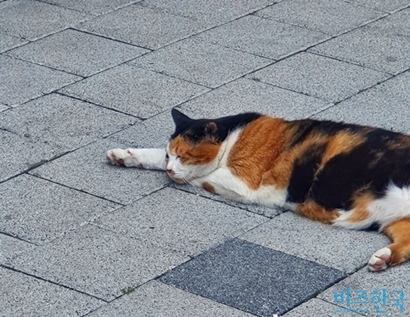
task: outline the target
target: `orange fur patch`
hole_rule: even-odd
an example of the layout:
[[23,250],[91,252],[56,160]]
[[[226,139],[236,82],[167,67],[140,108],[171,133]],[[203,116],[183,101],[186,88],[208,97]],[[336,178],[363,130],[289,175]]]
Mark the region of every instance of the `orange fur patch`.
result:
[[255,190],[266,181],[271,181],[273,185],[278,183],[273,180],[267,180],[265,174],[274,166],[280,153],[282,153],[286,139],[285,135],[286,125],[285,120],[273,118],[266,116],[262,116],[244,127],[230,153],[229,154],[227,165],[232,173],[247,184],[249,188]]
[[348,153],[354,148],[364,142],[365,138],[361,135],[351,133],[344,131],[342,131],[331,137],[327,138],[327,144],[326,149],[323,155],[320,167],[320,169],[329,161],[334,157],[341,154]]
[[181,136],[179,135],[170,142],[169,147],[170,154],[174,155],[179,156],[180,160],[182,164],[191,165],[202,165],[211,163],[217,156],[220,148],[220,144],[211,141],[205,140],[200,143],[195,145],[190,143]]
[[298,205],[296,209],[297,214],[298,214],[307,218],[327,224],[332,224],[333,220],[335,220],[339,215],[340,214],[336,211],[330,211],[326,210],[322,207],[311,201],[307,201]]
[[410,258],[410,218],[405,218],[396,221],[386,226],[383,231],[393,242],[389,247],[392,253],[389,265],[395,265],[405,261]]
[[365,194],[357,195],[358,196],[354,199],[353,206],[353,211],[349,218],[346,220],[353,223],[361,222],[369,218],[370,217],[370,213],[369,213],[367,208],[369,204],[375,200],[375,198],[372,194],[368,193],[363,193]]

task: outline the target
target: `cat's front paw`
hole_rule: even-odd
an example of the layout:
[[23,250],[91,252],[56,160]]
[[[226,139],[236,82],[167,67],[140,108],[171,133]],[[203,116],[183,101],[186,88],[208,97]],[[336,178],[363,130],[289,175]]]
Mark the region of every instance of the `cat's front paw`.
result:
[[129,167],[133,167],[131,166],[142,168],[142,164],[137,162],[135,156],[134,158],[130,150],[116,149],[112,149],[107,151],[106,158],[108,162],[114,165],[119,165]]
[[388,266],[390,262],[392,252],[391,252],[390,248],[386,247],[384,247],[373,254],[368,263],[368,269],[371,271],[380,271],[385,270]]

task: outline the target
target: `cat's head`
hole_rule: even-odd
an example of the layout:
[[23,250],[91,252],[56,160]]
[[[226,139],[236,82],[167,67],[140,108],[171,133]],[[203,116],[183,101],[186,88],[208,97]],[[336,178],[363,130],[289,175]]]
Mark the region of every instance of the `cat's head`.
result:
[[219,120],[201,119],[192,119],[175,109],[172,109],[172,115],[175,125],[175,130],[170,139],[167,149],[167,163],[166,168],[169,175],[173,180],[179,183],[184,183],[209,174],[216,167],[220,152],[221,144],[225,139],[228,132],[226,128],[217,122]]

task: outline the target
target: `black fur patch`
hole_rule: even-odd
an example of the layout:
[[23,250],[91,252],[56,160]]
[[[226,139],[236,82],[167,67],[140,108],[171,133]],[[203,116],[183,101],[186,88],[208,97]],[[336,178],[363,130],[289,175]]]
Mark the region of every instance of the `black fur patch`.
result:
[[[224,141],[229,133],[248,124],[262,116],[258,113],[245,113],[233,116],[229,116],[215,119],[192,119],[183,114],[176,109],[172,109],[172,114],[175,125],[175,131],[171,136],[171,140],[180,135],[187,139],[189,141],[195,144],[206,138],[215,140],[216,142],[220,142]],[[213,122],[216,124],[216,129],[209,129],[209,124]]]
[[[302,142],[313,132],[319,132],[326,135],[331,136],[341,131],[353,132],[362,136],[365,141],[361,144],[353,148],[350,152],[337,155],[328,161],[321,171],[312,180],[316,170],[314,166],[320,161],[320,156],[316,150],[309,149],[295,162],[291,176],[288,189],[289,193],[288,200],[292,202],[301,202],[308,198],[328,210],[340,209],[347,210],[352,209],[354,194],[364,190],[371,193],[377,198],[383,197],[389,184],[393,183],[399,187],[410,186],[410,139],[405,139],[409,144],[402,144],[405,137],[401,134],[381,129],[374,129],[355,125],[325,121],[310,121],[306,123],[300,122],[301,130],[293,140],[292,145]],[[394,144],[401,144],[394,149]],[[306,182],[311,181],[310,188]]]

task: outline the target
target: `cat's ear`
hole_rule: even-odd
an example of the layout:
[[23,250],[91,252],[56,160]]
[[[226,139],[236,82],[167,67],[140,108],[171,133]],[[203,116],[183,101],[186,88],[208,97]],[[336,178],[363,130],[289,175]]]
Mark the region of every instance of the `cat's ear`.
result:
[[190,118],[178,110],[174,108],[171,111],[172,116],[175,124],[177,127],[180,126],[185,126],[191,124],[194,120]]
[[214,140],[218,139],[218,127],[216,123],[214,122],[209,122],[204,125],[204,130],[205,134],[209,139]]

